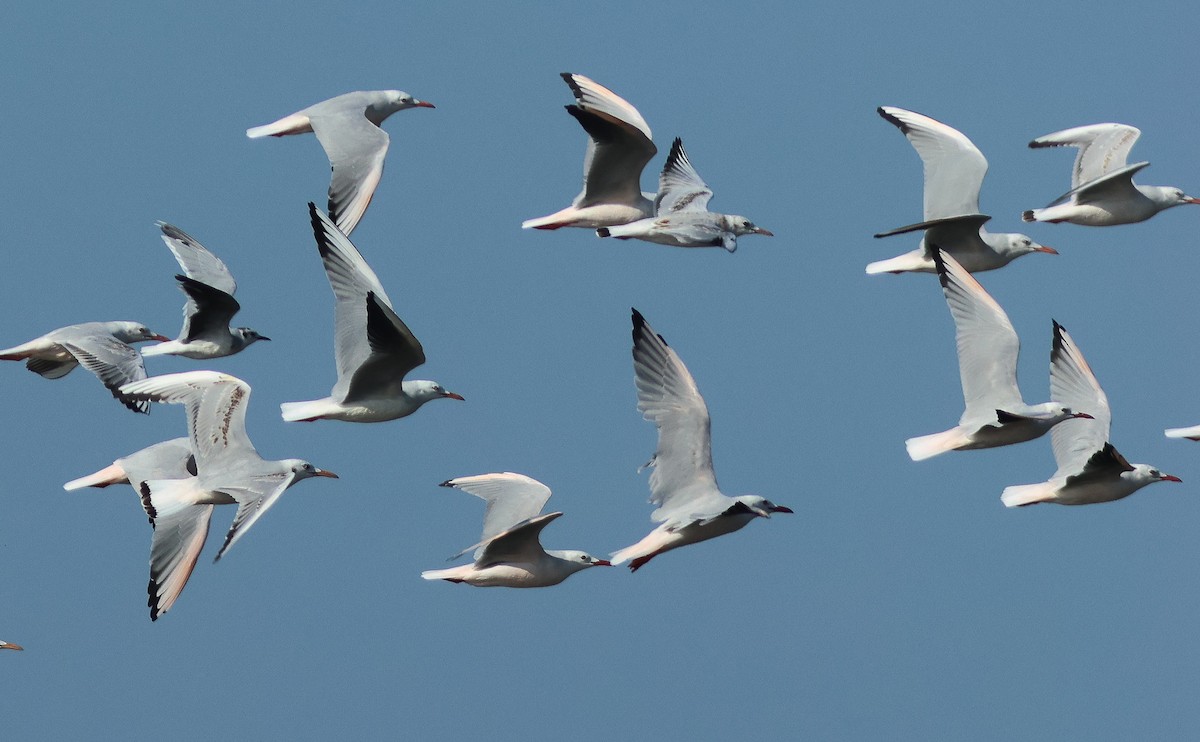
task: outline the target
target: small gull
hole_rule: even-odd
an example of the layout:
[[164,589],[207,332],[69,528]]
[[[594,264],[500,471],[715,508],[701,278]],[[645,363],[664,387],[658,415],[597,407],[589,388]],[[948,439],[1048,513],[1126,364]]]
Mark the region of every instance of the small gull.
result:
[[631,559],[630,570],[635,571],[661,553],[739,530],[757,517],[769,518],[772,513],[793,511],[757,495],[726,496],[718,488],[712,464],[709,414],[705,403],[691,375],[677,354],[646,322],[636,308],[632,311],[633,356],[639,411],[658,428],[658,447],[648,465],[653,468],[650,478],[651,503],[658,506],[650,517],[661,524],[640,541],[613,554],[612,564],[619,564]]
[[579,122],[589,137],[584,163],[583,189],[570,206],[550,215],[524,221],[521,227],[551,230],[567,227],[595,228],[623,224],[650,216],[654,213],[654,195],[641,192],[640,180],[643,169],[657,151],[648,125],[636,108],[607,88],[582,75],[561,73],[576,99],[576,104],[566,106],[566,110]]
[[[957,426],[944,432],[908,439],[906,443],[908,454],[916,462],[953,450],[980,449],[1014,444],[1038,438],[1065,420],[1091,417],[1087,412],[1077,412],[1056,402],[1029,405],[1024,403],[1017,383],[1018,337],[1004,310],[949,253],[942,253],[937,245],[931,245],[931,253],[955,325],[960,377],[966,407]],[[1051,374],[1056,357],[1052,354]]]
[[1054,249],[1037,243],[1022,233],[990,233],[982,226],[992,218],[979,212],[979,193],[989,165],[982,152],[961,132],[928,116],[896,107],[885,106],[877,109],[878,114],[902,132],[919,155],[924,165],[924,222],[873,235],[879,238],[921,230],[925,232],[920,246],[915,250],[887,260],[870,263],[866,269],[867,274],[915,272],[936,272],[929,246],[935,244],[952,256],[970,273],[1001,268],[1018,257],[1035,252],[1058,254]]
[[1028,222],[1037,221],[1055,223],[1066,222],[1089,226],[1109,226],[1143,221],[1166,209],[1186,203],[1200,204],[1200,200],[1186,195],[1182,190],[1172,187],[1135,185],[1132,181],[1133,175],[1151,163],[1145,161],[1126,166],[1127,156],[1140,135],[1140,130],[1131,126],[1115,123],[1104,123],[1071,128],[1039,137],[1028,144],[1032,148],[1070,146],[1078,148],[1072,175],[1071,189],[1045,208],[1024,211],[1022,218]]
[[313,204],[309,203],[310,216],[318,249],[335,296],[335,356],[338,379],[329,397],[311,401],[283,403],[280,408],[285,421],[312,421],[318,419],[334,419],[355,422],[380,422],[410,415],[428,401],[444,398],[463,400],[463,396],[446,390],[436,382],[424,380],[402,380],[406,374],[426,361],[420,343],[396,313],[376,275],[347,237]]
[[158,222],[164,243],[168,246],[186,275],[175,276],[187,298],[184,310],[184,322],[178,339],[149,347],[143,351],[143,356],[166,355],[177,355],[200,360],[211,359],[235,354],[256,341],[271,339],[248,327],[230,328],[229,323],[241,307],[233,295],[236,290],[236,282],[223,262],[192,237],[170,224]]
[[318,103],[269,124],[248,129],[247,137],[282,136],[314,132],[329,158],[332,174],[329,190],[328,212],[337,225],[348,235],[353,231],[368,207],[382,176],[389,142],[389,135],[380,128],[383,121],[396,112],[415,107],[435,108],[432,103],[416,99],[407,93],[396,90],[350,92]]
[[1108,440],[1111,416],[1107,398],[1082,354],[1063,327],[1055,321],[1051,374],[1051,396],[1054,401],[1074,409],[1085,409],[1092,413],[1091,419],[1070,420],[1055,426],[1051,433],[1053,451],[1058,469],[1047,482],[1006,487],[1001,496],[1003,504],[1008,507],[1025,506],[1044,502],[1068,505],[1079,505],[1108,502],[1126,497],[1148,484],[1160,481],[1180,482],[1179,478],[1145,464],[1130,464]]
[[[299,481],[316,476],[336,478],[335,474],[320,469],[301,459],[265,460],[255,450],[245,430],[246,407],[250,396],[250,385],[233,376],[212,371],[194,371],[153,377],[124,386],[121,392],[137,399],[183,405],[187,408],[188,431],[198,476],[182,479],[150,480],[141,483],[143,502],[156,520],[167,517],[183,522],[191,533],[207,528],[208,505],[237,503],[238,511],[214,562],[237,542],[275,503],[287,488]],[[173,539],[186,539],[183,526]],[[197,553],[204,540],[202,533],[195,548]],[[156,560],[152,552],[152,570]]]
[[0,360],[25,360],[28,369],[48,379],[59,379],[81,364],[99,378],[106,388],[128,408],[136,412],[149,413],[149,403],[129,399],[120,393],[119,388],[125,383],[147,378],[142,357],[129,343],[148,341],[168,341],[166,337],[152,332],[145,326],[137,322],[115,321],[78,324],[60,328],[28,342],[11,348],[0,350]]
[[544,550],[538,537],[546,525],[564,513],[558,512],[539,514],[551,494],[550,489],[535,479],[517,473],[501,472],[446,480],[440,486],[460,489],[487,501],[481,541],[450,558],[455,559],[474,549],[474,563],[452,568],[421,572],[424,579],[465,583],[479,587],[506,587],[529,588],[556,585],[577,571],[596,566],[611,566],[610,562],[576,550]]
[[596,229],[599,237],[631,238],[678,247],[722,247],[732,253],[737,249],[737,237],[746,234],[773,236],[772,232],[757,226],[745,217],[711,212],[706,207],[714,194],[691,164],[683,148],[681,140],[676,137],[660,176],[659,189],[655,201],[655,216],[624,224]]

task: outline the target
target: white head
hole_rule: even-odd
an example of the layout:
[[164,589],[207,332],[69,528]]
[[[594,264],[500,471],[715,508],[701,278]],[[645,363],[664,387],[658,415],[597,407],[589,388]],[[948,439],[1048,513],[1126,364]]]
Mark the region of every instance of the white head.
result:
[[756,226],[751,220],[739,215],[724,215],[723,219],[725,228],[729,231],[738,236],[749,234],[757,234],[765,236],[774,236],[772,232],[763,228]]
[[547,554],[563,561],[571,573],[595,566],[613,566],[608,560],[600,559],[582,551],[574,550],[551,550],[546,552]]
[[405,394],[415,401],[421,404],[437,399],[446,398],[464,401],[464,397],[456,393],[448,391],[436,382],[425,380],[414,380],[410,381],[404,381],[402,386]]
[[1146,464],[1135,464],[1133,471],[1123,472],[1121,476],[1133,482],[1139,487],[1161,481],[1181,482],[1182,480],[1176,476],[1164,473],[1157,469]]
[[737,502],[743,505],[751,511],[755,516],[769,518],[772,513],[793,513],[794,511],[787,507],[774,504],[769,500],[763,497],[756,495],[741,495],[734,498]]
[[271,341],[269,337],[262,335],[257,331],[251,328],[243,327],[238,327],[231,330],[232,335],[236,338],[236,346],[240,349],[260,340]]
[[1158,206],[1160,210],[1184,204],[1200,204],[1200,199],[1194,198],[1187,195],[1179,188],[1171,187],[1152,186],[1139,188]]
[[153,340],[161,342],[168,341],[167,337],[154,333],[146,326],[136,322],[118,321],[107,323],[110,333],[117,339],[128,344]]
[[997,252],[1011,259],[1035,252],[1051,254],[1058,254],[1056,249],[1039,244],[1026,235],[1017,233],[1008,233],[994,236],[1004,238],[997,244],[992,245]]
[[414,107],[436,108],[433,104],[428,102],[416,99],[411,95],[403,91],[395,90],[386,90],[384,94],[387,108],[392,112],[398,111]]
[[340,478],[335,473],[325,470],[316,467],[309,462],[301,459],[286,459],[283,463],[287,464],[289,469],[295,476],[295,482],[312,477]]

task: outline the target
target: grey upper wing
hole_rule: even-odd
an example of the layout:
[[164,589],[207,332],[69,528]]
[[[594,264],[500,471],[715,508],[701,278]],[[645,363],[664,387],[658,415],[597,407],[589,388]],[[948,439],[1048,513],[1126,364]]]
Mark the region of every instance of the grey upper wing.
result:
[[979,194],[988,166],[987,160],[976,146],[961,132],[928,116],[904,109],[886,106],[876,109],[880,116],[900,129],[920,156],[924,169],[924,217],[926,221],[954,216],[979,213]]
[[362,109],[310,113],[310,123],[315,134],[329,158],[332,173],[328,196],[328,212],[330,217],[346,235],[350,234],[364,215],[381,180],[390,139],[387,133],[367,119]]
[[699,175],[692,165],[682,145],[681,138],[675,138],[659,179],[659,188],[655,201],[655,214],[658,216],[685,211],[704,212],[713,195],[712,191]]
[[238,502],[238,510],[223,543],[214,561],[219,561],[226,551],[248,531],[295,481],[293,472],[288,472],[249,477],[243,486],[222,487],[221,491],[233,497]]
[[81,365],[97,376],[109,391],[129,409],[136,412],[149,413],[150,404],[146,401],[132,400],[118,391],[122,385],[147,378],[142,355],[134,348],[107,334],[73,334],[69,339],[65,338],[58,341]]
[[551,490],[544,484],[527,476],[511,472],[502,472],[450,479],[443,482],[440,486],[460,489],[484,500],[486,506],[480,543],[463,550],[456,557],[482,545],[515,525],[538,515],[551,495]]
[[563,512],[552,512],[525,520],[498,534],[491,539],[481,544],[475,560],[476,564],[480,566],[504,562],[527,562],[536,561],[545,553],[539,539],[540,533],[549,522],[561,516]]
[[581,75],[561,73],[576,98],[578,104],[566,106],[566,110],[578,121],[590,137],[585,156],[583,189],[572,205],[580,207],[601,203],[637,203],[641,200],[640,177],[645,166],[657,152],[649,127],[636,108],[610,90]]
[[1065,476],[1079,473],[1096,453],[1103,450],[1108,441],[1111,414],[1107,398],[1086,360],[1065,329],[1055,321],[1050,368],[1051,400],[1075,411],[1091,415],[1093,419],[1079,418],[1064,421],[1054,426],[1051,431],[1053,452],[1058,466],[1057,476]]
[[192,237],[176,227],[165,222],[160,221],[156,223],[162,232],[162,238],[184,272],[188,277],[233,296],[236,291],[236,283],[232,275],[223,262]]
[[1140,135],[1140,130],[1131,126],[1114,123],[1104,123],[1070,128],[1037,138],[1028,144],[1030,148],[1072,146],[1078,149],[1072,172],[1071,185],[1073,189],[1124,167],[1129,153]]
[[650,463],[654,466],[650,478],[651,502],[659,506],[652,516],[655,521],[666,521],[679,513],[722,513],[728,506],[728,500],[718,490],[711,458],[710,420],[707,408],[692,377],[678,355],[648,324],[635,308],[632,312],[633,326],[633,356],[639,411],[658,428],[658,447]]

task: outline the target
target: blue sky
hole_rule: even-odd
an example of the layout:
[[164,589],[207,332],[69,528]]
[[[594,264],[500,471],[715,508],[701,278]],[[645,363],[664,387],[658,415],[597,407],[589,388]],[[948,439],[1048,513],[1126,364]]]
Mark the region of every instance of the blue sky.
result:
[[[6,730],[14,738],[94,738],[164,733],[176,739],[246,738],[577,739],[1180,739],[1196,728],[1200,645],[1195,630],[1199,449],[1162,437],[1162,428],[1200,423],[1193,371],[1200,361],[1194,306],[1199,211],[1183,206],[1142,224],[1106,229],[1020,223],[1019,214],[1067,190],[1071,153],[1027,150],[1030,138],[1070,126],[1116,120],[1143,129],[1132,159],[1153,162],[1137,180],[1199,192],[1194,32],[1200,11],[1184,3],[1135,15],[1118,3],[849,5],[845,4],[433,4],[415,11],[397,3],[235,5],[20,6],[10,10],[0,57],[6,71],[0,133],[4,153],[0,345],[16,344],[67,323],[132,318],[175,336],[183,299],[153,222],[171,221],[224,258],[238,280],[242,323],[275,339],[210,365],[253,385],[248,431],[265,457],[303,456],[343,478],[302,482],[217,566],[211,542],[179,603],[153,625],[143,604],[150,531],[131,489],[63,493],[61,483],[184,430],[178,407],[133,416],[81,371],[50,383],[11,363],[1,366],[0,637],[27,647],[0,657]],[[885,103],[924,112],[964,131],[991,160],[980,203],[994,231],[1024,231],[1062,255],[1035,255],[980,277],[1023,337],[1020,378],[1027,401],[1045,400],[1052,317],[1067,326],[1110,396],[1115,446],[1184,479],[1107,506],[1005,510],[998,500],[1004,485],[1042,481],[1055,469],[1047,440],[911,463],[903,439],[948,428],[962,412],[951,320],[932,276],[864,276],[864,264],[912,249],[912,235],[874,241],[870,234],[921,218],[920,162],[903,137],[874,112]],[[628,327],[635,305],[688,363],[712,412],[716,472],[727,493],[757,492],[797,511],[658,559],[637,574],[593,568],[550,590],[478,590],[418,578],[479,536],[482,502],[436,485],[449,477],[512,469],[545,481],[564,515],[543,533],[545,546],[606,553],[636,541],[651,527],[643,464],[655,447],[654,428],[636,413]],[[384,183],[353,238],[428,354],[419,374],[466,396],[385,425],[283,424],[278,403],[324,396],[333,383],[331,295],[307,224],[306,201],[325,199],[327,163],[314,137],[249,141],[243,131],[344,91],[399,87],[438,106],[394,116]],[[778,236],[742,238],[737,254],[598,240],[587,230],[523,233],[520,220],[559,210],[577,193],[585,136],[561,107],[571,101],[560,71],[584,73],[628,98],[648,120],[660,149],[642,181],[649,189],[675,135],[716,194],[712,208],[746,215]],[[170,357],[146,363],[154,375],[200,367]],[[233,509],[218,509],[210,542],[226,529]]]

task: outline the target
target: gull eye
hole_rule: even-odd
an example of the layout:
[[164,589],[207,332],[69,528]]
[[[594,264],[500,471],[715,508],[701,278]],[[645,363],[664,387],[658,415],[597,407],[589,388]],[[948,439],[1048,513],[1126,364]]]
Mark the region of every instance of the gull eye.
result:
[[587,555],[583,555],[580,557],[581,561],[587,562],[589,559]]
[[1161,477],[1161,473],[1159,470],[1155,469],[1151,469],[1150,472],[1151,476],[1157,478]]

